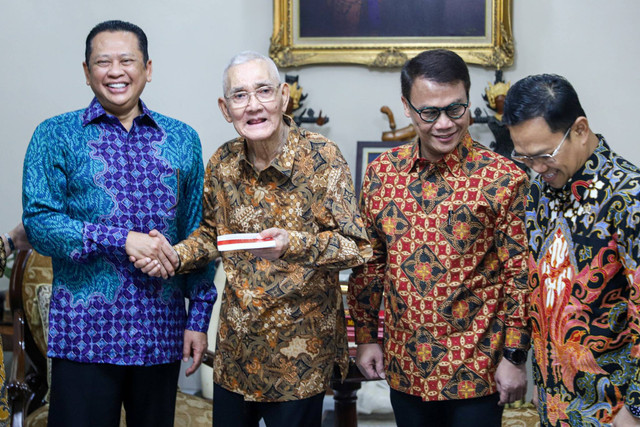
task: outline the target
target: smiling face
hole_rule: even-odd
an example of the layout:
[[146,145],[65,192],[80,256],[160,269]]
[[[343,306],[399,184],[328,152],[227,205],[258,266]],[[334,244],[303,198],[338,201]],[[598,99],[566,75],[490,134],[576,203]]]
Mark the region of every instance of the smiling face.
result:
[[114,115],[122,121],[132,118],[139,114],[138,100],[147,82],[151,82],[152,68],[151,59],[144,63],[143,54],[140,50],[137,37],[134,33],[122,31],[111,32],[106,31],[97,34],[92,41],[92,49],[89,64],[83,63],[86,81],[107,113]]
[[552,153],[559,147],[552,159],[538,160],[527,165],[540,175],[541,179],[552,187],[558,189],[562,188],[567,182],[582,166],[592,151],[593,143],[588,144],[588,124],[585,117],[578,118],[567,135],[566,140],[562,141],[565,131],[552,132],[546,121],[541,116],[508,127],[514,144],[514,149],[518,154],[532,156]]
[[[460,142],[466,133],[470,123],[469,107],[459,119],[452,119],[442,110],[437,120],[431,123],[424,122],[420,117],[409,105],[407,101],[403,96],[402,100],[406,116],[410,118],[416,128],[420,141],[421,156],[432,162],[437,162],[454,149]],[[414,80],[411,90],[410,97],[411,104],[420,110],[426,107],[446,107],[454,103],[467,103],[467,97],[464,85],[461,81],[450,83],[440,83],[420,77]]]
[[[228,93],[218,100],[219,106],[226,120],[232,123],[239,135],[247,139],[250,143],[276,140],[281,137],[284,124],[282,117],[289,99],[289,88],[286,83],[279,86],[278,76],[274,76],[266,62],[262,60],[253,60],[228,68],[226,86]],[[254,93],[250,94],[247,106],[240,107],[234,106],[227,97],[236,92],[253,92],[265,86],[277,87],[275,98],[271,101],[260,102]]]

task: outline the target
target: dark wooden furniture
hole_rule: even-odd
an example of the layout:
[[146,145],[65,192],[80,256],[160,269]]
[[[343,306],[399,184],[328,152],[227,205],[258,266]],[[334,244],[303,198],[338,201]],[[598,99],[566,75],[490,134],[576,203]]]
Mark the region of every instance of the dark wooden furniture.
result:
[[356,366],[354,357],[350,357],[347,378],[343,381],[339,378],[333,378],[329,384],[334,394],[334,410],[335,414],[334,427],[358,427],[356,401],[357,403],[357,392],[361,387],[361,383],[368,380],[364,377]]
[[[357,392],[361,387],[362,381],[369,381],[362,375],[355,362],[356,350],[354,346],[349,349],[350,355],[347,376],[343,382],[337,374],[329,383],[334,395],[334,410],[335,414],[334,423],[334,427],[357,427],[358,423],[357,416]],[[350,344],[355,344],[355,327],[348,310],[345,310],[346,323],[347,329],[347,337]],[[381,346],[383,341],[384,317],[384,311],[379,311],[378,340]],[[341,287],[343,294],[346,294],[348,286],[347,282],[341,282]]]

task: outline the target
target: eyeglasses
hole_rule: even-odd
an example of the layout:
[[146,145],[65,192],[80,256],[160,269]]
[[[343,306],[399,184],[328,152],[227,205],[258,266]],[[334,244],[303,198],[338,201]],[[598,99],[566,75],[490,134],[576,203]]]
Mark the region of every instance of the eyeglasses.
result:
[[438,120],[442,111],[451,119],[459,119],[464,115],[468,107],[468,103],[453,103],[445,107],[425,107],[419,110],[407,99],[407,101],[410,106],[420,117],[425,122],[432,123]]
[[558,153],[570,132],[572,127],[569,127],[565,133],[559,145],[555,148],[553,152],[549,154],[542,154],[531,156],[523,155],[519,154],[514,150],[512,151],[511,156],[512,159],[530,166],[534,164],[539,161],[544,163],[545,162],[555,162],[555,157]]
[[277,90],[281,85],[281,83],[276,86],[268,85],[262,86],[253,91],[238,91],[224,97],[229,100],[232,108],[245,108],[249,103],[251,96],[253,94],[260,103],[266,103],[274,101],[277,94]]

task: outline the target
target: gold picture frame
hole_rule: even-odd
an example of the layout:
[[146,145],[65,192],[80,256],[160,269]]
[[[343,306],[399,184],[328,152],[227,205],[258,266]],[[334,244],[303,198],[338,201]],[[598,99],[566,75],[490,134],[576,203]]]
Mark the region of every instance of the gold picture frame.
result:
[[[475,0],[476,12],[483,21],[482,35],[474,34],[470,36],[459,35],[451,36],[438,33],[434,36],[394,35],[389,36],[389,30],[382,36],[359,33],[357,29],[351,34],[345,36],[344,25],[336,25],[333,29],[323,16],[307,13],[309,9],[320,7],[329,8],[343,7],[344,11],[336,10],[332,16],[343,17],[353,17],[352,9],[372,4],[371,0],[274,0],[273,16],[274,22],[269,54],[279,67],[287,68],[316,64],[360,64],[376,68],[389,68],[400,67],[409,59],[426,49],[443,48],[455,51],[468,63],[500,68],[513,64],[514,48],[511,24],[511,0]],[[449,11],[444,21],[437,21],[438,25],[448,30],[468,7],[464,6],[462,0],[458,0],[458,11]],[[431,4],[441,4],[441,9],[457,7],[455,0],[428,0]],[[406,31],[405,17],[401,22],[387,24],[386,29]],[[416,8],[424,6],[427,0],[410,0],[411,6]],[[398,0],[378,0],[377,5]],[[317,30],[318,22],[326,29]],[[300,15],[301,7],[306,18],[302,19]],[[429,26],[424,25],[421,29],[429,30]],[[397,10],[399,3],[392,3]]]

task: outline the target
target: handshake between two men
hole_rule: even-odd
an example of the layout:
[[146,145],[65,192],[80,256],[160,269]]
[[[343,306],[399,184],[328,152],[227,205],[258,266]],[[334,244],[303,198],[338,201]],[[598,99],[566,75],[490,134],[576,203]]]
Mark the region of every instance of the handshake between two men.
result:
[[[125,245],[126,252],[134,266],[149,276],[167,278],[174,276],[180,264],[180,259],[176,251],[166,237],[156,230],[152,230],[147,234],[134,231],[129,231]],[[275,247],[247,250],[256,257],[271,261],[279,259],[289,246],[289,234],[286,230],[277,228],[269,228],[259,233],[261,238],[272,238],[276,243]]]
[[[156,230],[152,230],[147,234],[134,231],[128,232],[125,248],[126,253],[135,267],[152,277],[161,277],[165,279],[174,276],[180,264],[180,259],[176,251],[166,237]],[[201,363],[203,354],[207,347],[207,337],[205,333],[185,330],[183,346],[183,361],[187,362],[189,356],[193,357],[193,364],[184,372],[188,376],[195,372]],[[250,250],[254,256],[271,261],[279,258],[287,249],[289,245],[289,235],[287,231],[282,229],[272,228],[261,232],[260,236],[264,238],[271,237],[276,243],[276,247]]]

